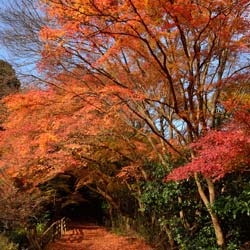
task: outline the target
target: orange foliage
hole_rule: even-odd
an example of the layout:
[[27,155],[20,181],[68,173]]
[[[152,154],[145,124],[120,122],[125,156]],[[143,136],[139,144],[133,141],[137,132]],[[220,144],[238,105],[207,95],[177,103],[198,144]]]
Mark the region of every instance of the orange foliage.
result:
[[196,1],[186,0],[168,1],[114,0],[101,1],[97,0],[52,1],[43,0],[42,10],[44,10],[52,24],[45,27],[40,31],[41,40],[44,44],[41,61],[38,66],[47,73],[47,78],[55,85],[44,91],[32,91],[25,94],[10,96],[4,100],[10,111],[9,119],[3,126],[7,129],[2,132],[0,145],[2,152],[1,166],[14,172],[18,169],[37,170],[45,175],[77,165],[86,164],[90,161],[115,161],[126,158],[129,162],[127,166],[142,166],[146,159],[159,160],[164,164],[164,155],[169,152],[185,156],[182,151],[189,144],[215,125],[216,111],[223,87],[229,82],[247,72],[248,64],[242,58],[244,53],[249,51],[249,6],[246,0],[235,1],[203,0]]
[[26,180],[33,181],[35,185],[50,178],[59,172],[74,168],[81,167],[93,162],[97,162],[100,164],[118,162],[127,159],[130,164],[136,164],[141,161],[141,166],[146,153],[150,159],[154,159],[154,155],[150,156],[152,149],[149,143],[145,143],[145,139],[133,127],[131,123],[132,115],[126,115],[126,110],[119,106],[115,97],[110,99],[107,103],[106,95],[103,91],[98,95],[94,96],[84,92],[84,88],[79,88],[78,82],[74,81],[69,87],[64,89],[33,90],[23,94],[12,95],[5,98],[4,102],[9,112],[9,116],[3,126],[6,129],[0,133],[1,138],[0,143],[1,156],[0,163],[0,168],[5,170],[13,176],[25,176]]
[[[246,66],[245,62],[235,55],[239,53],[249,52],[249,18],[247,14],[249,7],[247,0],[235,1],[227,0],[223,1],[205,0],[193,1],[189,0],[167,1],[163,0],[153,1],[130,0],[116,1],[92,1],[88,0],[72,1],[43,1],[44,8],[53,24],[51,27],[44,27],[41,32],[41,38],[44,43],[43,57],[40,66],[47,70],[49,75],[54,77],[63,72],[72,72],[71,77],[79,80],[85,78],[74,69],[78,68],[84,69],[86,74],[93,75],[98,88],[92,88],[92,84],[83,80],[83,88],[88,88],[93,95],[104,93],[110,98],[118,98],[132,112],[140,119],[159,137],[163,140],[165,145],[180,153],[166,136],[171,133],[183,144],[194,140],[209,127],[213,127],[216,106],[219,100],[221,88],[231,77],[235,77],[235,73],[243,73]],[[188,140],[184,132],[176,124],[176,120],[188,130]],[[159,126],[159,120],[163,121],[164,126]]]

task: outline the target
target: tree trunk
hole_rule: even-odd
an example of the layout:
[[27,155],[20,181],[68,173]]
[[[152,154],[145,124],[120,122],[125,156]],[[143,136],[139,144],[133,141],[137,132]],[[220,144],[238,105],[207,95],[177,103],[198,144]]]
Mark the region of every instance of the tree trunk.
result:
[[174,249],[175,247],[175,242],[173,238],[172,233],[167,224],[166,226],[165,224],[164,229],[168,237],[169,242],[171,249]]
[[[184,211],[182,208],[179,212],[179,216],[185,229],[188,230],[190,230],[190,225],[186,219],[185,216]],[[178,198],[178,202],[180,206],[181,208],[182,206],[182,199],[179,195]]]
[[213,212],[212,208],[215,198],[215,192],[213,183],[208,179],[206,179],[208,186],[209,196],[209,200],[205,193],[202,187],[197,173],[195,175],[195,181],[198,188],[198,192],[202,200],[208,211],[212,221],[214,230],[215,232],[217,244],[219,247],[223,247],[225,243],[224,237],[217,215]]

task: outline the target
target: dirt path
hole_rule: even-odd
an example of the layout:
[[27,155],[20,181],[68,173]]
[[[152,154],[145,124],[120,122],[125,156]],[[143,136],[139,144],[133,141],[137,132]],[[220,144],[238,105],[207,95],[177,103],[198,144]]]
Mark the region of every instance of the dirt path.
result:
[[94,225],[76,225],[75,223],[71,230],[67,231],[65,235],[60,239],[55,242],[51,243],[48,247],[49,250],[154,250],[147,245],[142,241],[133,237],[129,237],[119,236],[113,233],[102,227]]

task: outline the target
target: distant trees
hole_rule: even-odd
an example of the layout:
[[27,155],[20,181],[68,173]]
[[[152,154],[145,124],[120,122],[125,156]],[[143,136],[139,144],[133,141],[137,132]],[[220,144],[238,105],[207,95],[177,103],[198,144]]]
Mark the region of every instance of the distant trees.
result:
[[17,77],[16,74],[15,70],[13,68],[8,62],[1,60],[0,61],[0,99],[9,94],[12,93],[17,92],[20,87],[20,82]]
[[[16,74],[16,73],[12,66],[7,62],[3,60],[0,60],[0,100],[4,97],[12,93],[14,93],[18,91],[20,87],[20,82],[17,77]],[[7,116],[6,109],[2,103],[0,101],[0,132],[3,128],[1,125],[3,123]]]

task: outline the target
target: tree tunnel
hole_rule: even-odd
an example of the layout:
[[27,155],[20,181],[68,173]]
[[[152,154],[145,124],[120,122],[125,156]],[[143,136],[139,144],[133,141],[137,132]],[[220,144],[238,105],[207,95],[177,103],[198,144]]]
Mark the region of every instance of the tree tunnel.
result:
[[106,216],[103,204],[104,204],[104,200],[98,195],[86,187],[79,189],[78,191],[78,195],[82,198],[77,200],[70,199],[67,201],[65,203],[62,207],[61,214],[69,218],[74,222],[89,223],[93,223],[102,224],[104,221],[104,217]]
[[[103,191],[98,188],[93,180],[99,179],[97,175],[95,179],[88,178],[91,176],[89,171],[84,169],[81,173],[80,177],[71,172],[67,172],[61,173],[40,186],[40,188],[43,194],[49,194],[48,203],[45,210],[51,214],[50,219],[55,220],[65,216],[72,220],[73,222],[105,224],[107,226],[113,225],[116,220],[119,220],[118,216],[125,217],[132,217],[136,214],[137,208],[137,202],[124,185],[118,181],[114,181],[107,184],[105,191]],[[81,182],[78,180],[84,180]]]
[[101,196],[94,192],[89,189],[88,187],[84,186],[76,190],[75,186],[77,178],[70,173],[61,173],[56,176],[40,186],[40,189],[43,195],[48,197],[44,209],[49,212],[54,220],[64,216],[70,218],[73,222],[90,223],[96,223],[101,224],[104,222],[104,218],[107,218],[107,211],[105,211],[105,200]]

